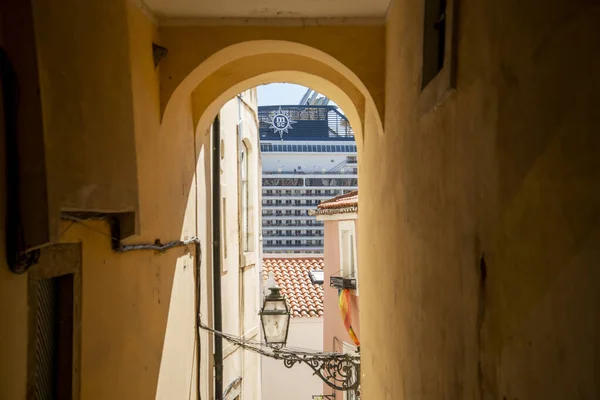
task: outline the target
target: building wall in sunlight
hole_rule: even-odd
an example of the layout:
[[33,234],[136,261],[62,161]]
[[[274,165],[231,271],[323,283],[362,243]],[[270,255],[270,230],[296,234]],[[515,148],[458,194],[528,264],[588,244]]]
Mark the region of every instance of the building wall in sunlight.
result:
[[[135,234],[124,243],[149,243],[200,238],[202,251],[200,275],[195,270],[194,244],[162,253],[147,250],[118,253],[110,247],[115,234],[108,222],[97,217],[78,221],[57,220],[54,241],[80,244],[81,278],[80,317],[74,321],[80,332],[79,362],[74,366],[73,377],[79,398],[92,399],[196,398],[197,368],[200,364],[200,391],[204,399],[213,396],[212,341],[205,333],[201,335],[200,363],[198,359],[198,337],[195,331],[197,288],[200,284],[200,310],[205,322],[212,323],[210,179],[210,133],[194,131],[191,99],[176,113],[167,130],[161,127],[158,70],[153,61],[152,42],[159,42],[157,25],[132,2],[114,0],[103,11],[80,9],[62,9],[43,17],[43,29],[64,21],[72,21],[71,33],[86,29],[86,18],[97,18],[112,32],[101,45],[89,40],[88,35],[65,35],[62,29],[53,36],[38,41],[40,53],[48,59],[42,78],[44,124],[55,119],[72,127],[56,136],[51,129],[46,130],[47,150],[71,159],[69,163],[48,160],[53,170],[76,177],[76,190],[92,202],[78,204],[66,202],[50,193],[50,202],[69,210],[102,212],[135,212]],[[254,338],[258,333],[258,311],[260,295],[258,288],[258,221],[256,217],[248,230],[252,251],[235,254],[241,241],[238,215],[238,149],[234,146],[224,169],[228,180],[224,194],[229,201],[227,274],[223,274],[225,330]],[[0,314],[4,320],[0,327],[0,398],[14,399],[25,398],[35,373],[34,348],[29,337],[36,332],[27,312],[34,305],[27,295],[31,276],[10,274],[5,262],[4,239],[8,233],[2,229],[2,267],[0,273]],[[244,91],[243,138],[249,150],[249,206],[252,216],[258,201],[259,170],[255,90]],[[225,371],[226,379],[243,376],[242,386],[232,389],[243,392],[244,398],[260,399],[260,358],[228,348]],[[238,105],[236,99],[223,114],[223,134],[228,146],[237,144]],[[66,53],[51,53],[50,44],[62,38]],[[56,85],[60,80],[64,90],[46,90],[46,83]],[[44,256],[53,257],[53,245],[41,251]],[[113,80],[93,80],[104,74],[112,75]],[[80,40],[79,47],[69,47],[72,40]],[[94,45],[112,53],[94,52]],[[133,146],[117,144],[130,139]],[[121,103],[129,104],[130,110],[121,107]],[[54,183],[54,172],[47,178]],[[117,124],[119,129],[110,129],[111,124]],[[120,75],[112,74],[112,69],[120,71]]]
[[[359,311],[360,298],[359,294],[360,286],[360,274],[361,270],[354,257],[360,253],[357,247],[345,248],[347,243],[342,236],[342,230],[352,231],[353,247],[358,241],[358,232],[356,228],[358,219],[356,213],[338,213],[334,211],[330,214],[316,216],[317,220],[324,220],[325,234],[324,232],[325,241],[324,256],[325,260],[324,273],[324,318],[323,351],[343,352],[347,349],[356,350],[356,345],[345,326],[339,303],[339,290],[330,286],[330,277],[335,276],[356,279],[358,290],[350,290],[348,310],[352,328],[359,341],[361,337]],[[335,391],[324,384],[323,393],[328,394],[333,393],[342,399],[343,391]],[[351,260],[355,273],[350,273],[348,266]],[[350,256],[349,252],[355,253]]]
[[[297,364],[288,370],[282,361],[269,358],[265,358],[262,363],[262,379],[263,395],[262,400],[277,400],[281,399],[292,400],[299,400],[312,399],[312,396],[323,394],[323,382],[306,364]],[[316,351],[323,351],[323,317],[291,318],[287,342],[287,346],[291,347]],[[329,389],[324,393],[330,393]]]
[[[259,215],[257,214],[261,172],[259,166],[259,156],[256,88],[241,93],[227,102],[219,111],[221,146],[220,172],[221,176],[221,261],[222,309],[223,331],[238,336],[251,340],[260,340],[260,322],[258,314],[262,298],[259,289],[260,258],[259,237]],[[243,399],[260,400],[260,358],[256,354],[245,351],[224,341],[224,360],[223,389],[231,388],[227,398],[234,399],[238,394]],[[210,196],[211,188],[207,187],[205,193]]]

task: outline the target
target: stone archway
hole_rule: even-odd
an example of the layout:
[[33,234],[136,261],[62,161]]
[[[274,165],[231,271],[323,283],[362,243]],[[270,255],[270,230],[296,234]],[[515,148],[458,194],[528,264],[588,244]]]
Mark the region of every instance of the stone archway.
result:
[[164,108],[161,129],[171,130],[177,112],[187,101],[191,101],[195,130],[204,131],[210,124],[215,114],[225,102],[236,94],[248,88],[266,83],[283,81],[305,85],[328,96],[343,108],[357,134],[359,147],[367,130],[383,133],[383,107],[377,105],[372,95],[356,74],[338,60],[324,52],[306,45],[288,41],[260,40],[239,43],[229,46],[214,53],[189,73],[174,90]]
[[[211,187],[205,172],[211,169],[207,152],[211,147],[210,135],[206,134],[219,110],[234,96],[250,88],[273,82],[289,82],[309,87],[327,96],[343,109],[354,131],[358,150],[358,163],[362,166],[361,155],[365,136],[374,137],[383,134],[382,111],[377,106],[370,92],[357,75],[335,58],[321,51],[306,45],[284,41],[252,41],[232,45],[213,54],[189,73],[174,90],[164,108],[159,134],[164,137],[172,137],[175,132],[185,133],[181,129],[182,125],[188,125],[191,119],[194,134],[195,164],[195,179],[196,193],[204,193],[206,201],[201,202],[204,208],[197,211],[207,218],[199,218],[198,234],[210,237],[211,231],[206,221],[213,220],[211,205],[215,200],[208,200]],[[205,254],[207,260],[213,256],[210,247]],[[188,142],[191,137],[176,136]],[[364,173],[359,167],[359,181]],[[209,275],[208,270],[203,269],[200,273]],[[210,312],[208,305],[205,311],[208,316]],[[201,340],[208,350],[210,345]],[[201,369],[210,367],[204,364]]]

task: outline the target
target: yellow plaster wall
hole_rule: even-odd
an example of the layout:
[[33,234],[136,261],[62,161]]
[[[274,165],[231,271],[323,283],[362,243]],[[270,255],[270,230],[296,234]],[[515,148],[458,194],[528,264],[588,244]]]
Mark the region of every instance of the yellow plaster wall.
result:
[[[103,5],[102,10],[88,10],[96,19],[88,25],[90,30],[98,23],[104,27],[95,32],[87,31],[84,23],[86,11],[77,6],[69,17],[78,23],[53,24],[57,35],[40,39],[43,48],[39,58],[50,57],[51,47],[58,52],[41,67],[43,85],[44,123],[63,136],[60,142],[53,135],[47,144],[57,158],[47,160],[54,171],[48,176],[51,182],[60,170],[66,180],[54,187],[55,200],[72,190],[84,191],[100,181],[108,187],[107,197],[92,190],[88,193],[95,200],[115,200],[119,210],[137,204],[137,184],[143,197],[140,202],[140,235],[129,240],[135,243],[147,243],[159,238],[164,242],[195,236],[199,227],[206,230],[205,219],[196,226],[195,152],[190,101],[175,114],[176,130],[161,131],[158,76],[152,62],[151,42],[157,35],[156,28],[141,11],[130,2],[119,1]],[[110,232],[107,223],[90,221],[75,223],[63,222],[59,225],[60,241],[82,243],[82,293],[81,399],[117,399],[188,398],[190,391],[195,394],[195,288],[193,248],[172,250],[164,254],[149,252],[115,253],[110,246]],[[24,399],[26,395],[27,365],[27,275],[17,276],[9,272],[4,260],[4,230],[2,230],[2,262],[0,274],[0,399]],[[70,40],[79,40],[78,47],[57,48],[50,45],[68,32]],[[61,7],[38,19],[48,29],[53,17],[63,18],[65,10]],[[107,208],[96,203],[82,202],[86,209]],[[126,141],[127,145],[112,147],[113,140]],[[66,63],[58,70],[54,69],[61,58]],[[110,31],[103,41],[98,40],[105,30]],[[127,162],[127,168],[122,168],[123,156]],[[67,129],[58,131],[59,122]],[[99,80],[99,75],[112,81]],[[64,158],[77,161],[74,165]],[[203,235],[203,247],[208,248]],[[90,163],[90,169],[81,166]]]
[[[161,68],[161,109],[165,108],[174,91],[189,74],[212,55],[225,48],[239,43],[257,41],[281,41],[302,44],[323,52],[337,60],[354,73],[365,86],[373,99],[376,107],[382,118],[384,110],[384,77],[381,72],[385,61],[385,31],[382,25],[291,26],[254,26],[250,25],[234,26],[173,26],[160,27],[161,43],[170,51]],[[282,60],[278,62],[286,62],[285,46],[277,50]],[[306,67],[310,67],[310,63],[300,63],[294,70],[305,71]],[[269,65],[265,59],[265,68]]]
[[[366,135],[359,158],[361,193],[360,216],[360,264],[369,266],[361,276],[361,290],[378,294],[361,298],[363,397],[367,399],[597,399],[600,395],[598,335],[598,226],[600,214],[600,143],[595,118],[600,82],[596,72],[599,68],[600,6],[590,1],[552,2],[458,2],[456,89],[439,107],[420,117],[417,106],[420,89],[422,10],[419,2],[395,0],[388,16],[387,33],[385,136]],[[485,254],[487,273],[484,282],[479,266],[481,254]]]
[[[120,0],[111,0],[95,4],[84,4],[78,1],[68,1],[57,7],[53,1],[38,1],[33,4],[45,143],[50,215],[52,226],[56,229],[60,210],[137,211],[138,202],[132,93],[132,79],[129,58],[127,2]],[[54,239],[58,232],[52,231]]]
[[[138,8],[129,3],[129,26],[131,49],[130,57],[133,81],[135,127],[140,197],[140,235],[131,241],[138,242],[152,242],[159,237],[163,242],[197,236],[206,227],[196,219],[196,198],[194,133],[189,103],[177,112],[175,129],[166,131],[159,126],[159,98],[158,71],[153,66],[151,42],[158,40],[156,28]],[[167,294],[160,304],[167,303],[168,317],[154,326],[164,326],[164,331],[155,333],[163,339],[162,348],[149,346],[150,353],[160,354],[155,384],[156,398],[183,398],[189,396],[189,392],[195,393],[196,370],[195,302],[194,264],[191,258],[182,265],[182,257],[174,262],[154,253],[151,257],[160,265],[160,270],[147,272],[168,286]],[[155,314],[150,304],[142,313]],[[203,240],[203,248],[207,247]]]

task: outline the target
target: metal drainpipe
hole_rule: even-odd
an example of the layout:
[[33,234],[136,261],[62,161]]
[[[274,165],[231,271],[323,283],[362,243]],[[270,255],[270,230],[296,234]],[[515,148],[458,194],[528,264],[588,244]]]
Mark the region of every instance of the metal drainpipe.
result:
[[[221,233],[220,224],[221,220],[220,165],[221,156],[220,127],[219,115],[214,118],[212,131],[213,151],[212,174],[213,187],[212,188],[213,195],[212,200],[213,206],[212,225],[213,253],[213,303],[214,329],[219,332],[222,331],[221,283]],[[214,335],[214,357],[215,379],[215,400],[222,400],[223,396],[223,345],[221,336]]]

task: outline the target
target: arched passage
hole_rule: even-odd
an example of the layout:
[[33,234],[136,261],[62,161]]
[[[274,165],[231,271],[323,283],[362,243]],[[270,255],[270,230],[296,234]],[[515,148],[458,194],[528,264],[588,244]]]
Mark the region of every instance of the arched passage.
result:
[[[188,135],[180,126],[188,124],[180,117],[193,122],[195,155],[195,184],[199,198],[205,195],[206,201],[199,200],[198,211],[198,236],[210,237],[212,232],[207,221],[217,221],[225,215],[211,208],[212,203],[224,208],[226,204],[214,199],[208,200],[211,189],[207,171],[214,171],[215,167],[209,163],[210,139],[206,133],[221,108],[235,95],[255,86],[276,82],[289,82],[309,87],[327,96],[343,109],[353,128],[359,153],[358,163],[362,165],[361,156],[365,136],[383,134],[382,115],[366,86],[350,69],[330,55],[309,46],[285,41],[252,41],[233,45],[215,53],[191,71],[175,89],[165,107],[160,129],[161,136],[173,138],[173,134]],[[227,182],[224,186],[237,186],[226,179],[231,176],[221,172],[221,178]],[[229,155],[235,146],[223,145]],[[208,248],[206,253],[207,261],[212,257],[212,249]],[[207,307],[204,314],[210,319],[211,308]],[[190,136],[180,137],[189,144]]]
[[367,118],[372,119],[376,132],[383,133],[383,107],[378,108],[368,89],[352,71],[339,61],[324,52],[303,44],[285,41],[262,40],[239,43],[220,50],[209,57],[188,74],[174,91],[165,107],[161,128],[170,130],[177,112],[187,101],[191,101],[195,129],[203,130],[208,127],[213,117],[226,100],[247,88],[267,83],[284,81],[308,86],[328,96],[345,110],[360,140],[364,137]]

